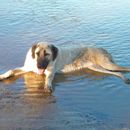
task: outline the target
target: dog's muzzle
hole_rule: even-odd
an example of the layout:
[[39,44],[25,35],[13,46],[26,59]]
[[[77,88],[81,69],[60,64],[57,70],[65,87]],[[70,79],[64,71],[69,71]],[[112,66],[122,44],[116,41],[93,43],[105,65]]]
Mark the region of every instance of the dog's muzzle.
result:
[[47,59],[38,59],[37,63],[38,73],[39,74],[43,74],[49,63],[49,60]]

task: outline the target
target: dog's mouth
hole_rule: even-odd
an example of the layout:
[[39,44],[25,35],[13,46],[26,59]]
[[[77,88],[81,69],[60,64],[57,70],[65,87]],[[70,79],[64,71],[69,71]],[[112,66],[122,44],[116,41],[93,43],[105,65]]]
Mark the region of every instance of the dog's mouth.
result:
[[41,60],[43,59],[39,59],[37,65],[37,74],[43,74],[45,71],[49,63],[49,61],[50,60],[46,59]]
[[40,74],[44,74],[45,69],[39,69],[38,67],[37,74],[42,75]]
[[37,68],[33,71],[37,74],[40,75],[44,74],[45,70],[46,69],[41,68]]

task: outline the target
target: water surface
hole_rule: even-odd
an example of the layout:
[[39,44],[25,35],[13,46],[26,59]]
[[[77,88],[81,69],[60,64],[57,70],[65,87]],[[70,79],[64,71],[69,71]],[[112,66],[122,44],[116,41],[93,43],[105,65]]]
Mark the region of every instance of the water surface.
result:
[[[130,1],[128,0],[86,0],[42,0],[33,0],[29,1],[25,0],[5,0],[0,3],[0,71],[1,74],[9,69],[24,65],[23,64],[24,60],[28,48],[38,41],[43,41],[55,44],[56,45],[76,45],[80,46],[82,44],[106,48],[111,53],[118,64],[125,66],[130,66],[130,13]],[[42,129],[49,130],[102,130],[115,130],[113,129],[121,130],[124,128],[130,128],[130,85],[125,84],[122,80],[116,77],[97,74],[83,70],[84,71],[63,75],[56,75],[53,85],[56,89],[52,95],[48,95],[44,94],[42,89],[43,83],[40,81],[44,78],[33,74],[26,75],[17,79],[10,79],[0,83],[0,129],[5,130],[13,130],[17,129],[30,130]],[[130,77],[130,73],[125,75]]]

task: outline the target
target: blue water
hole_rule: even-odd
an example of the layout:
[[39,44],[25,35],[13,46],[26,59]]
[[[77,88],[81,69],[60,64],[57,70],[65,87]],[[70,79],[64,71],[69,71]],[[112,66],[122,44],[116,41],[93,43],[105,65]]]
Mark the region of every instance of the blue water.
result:
[[[32,1],[24,0],[1,0],[0,3],[0,74],[11,68],[22,66],[24,61],[27,50],[35,43],[39,41],[43,41],[55,44],[56,45],[78,45],[82,44],[106,48],[113,56],[117,63],[123,66],[130,66],[130,1],[128,0],[81,0],[30,0]],[[54,81],[55,90],[52,96],[46,96],[42,93],[42,89],[40,90],[35,88],[39,82],[36,82],[36,77],[34,76],[29,79],[22,77],[15,81],[14,80],[8,80],[0,84],[0,129],[5,130],[10,129],[37,130],[41,129],[50,130],[80,130],[122,130],[126,127],[126,130],[130,130],[130,85],[126,85],[123,81],[116,77],[100,75],[98,74],[88,73],[84,72],[78,72],[66,75],[57,75]],[[129,77],[130,77],[130,74],[125,74]]]

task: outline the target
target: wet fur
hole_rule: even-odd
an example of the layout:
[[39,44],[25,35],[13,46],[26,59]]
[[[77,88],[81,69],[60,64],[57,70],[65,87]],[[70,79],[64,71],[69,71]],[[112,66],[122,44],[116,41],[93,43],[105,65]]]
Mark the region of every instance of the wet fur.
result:
[[45,80],[45,90],[50,92],[52,88],[52,82],[56,72],[66,72],[75,71],[80,69],[87,68],[91,70],[103,73],[114,75],[123,79],[125,83],[130,83],[130,80],[125,77],[122,73],[123,72],[130,72],[130,68],[122,67],[114,63],[114,61],[112,57],[105,49],[99,48],[78,47],[77,48],[65,47],[58,47],[44,43],[39,43],[34,45],[29,49],[29,50],[26,57],[25,62],[23,67],[14,69],[15,70],[10,70],[7,72],[1,75],[0,74],[0,79],[2,80],[9,77],[18,75],[23,74],[30,71],[37,72],[38,67],[39,68],[41,69],[45,69],[44,73],[46,77]]

